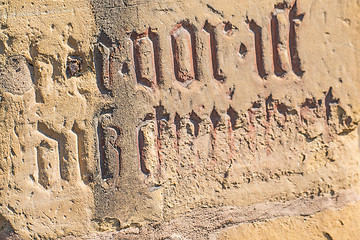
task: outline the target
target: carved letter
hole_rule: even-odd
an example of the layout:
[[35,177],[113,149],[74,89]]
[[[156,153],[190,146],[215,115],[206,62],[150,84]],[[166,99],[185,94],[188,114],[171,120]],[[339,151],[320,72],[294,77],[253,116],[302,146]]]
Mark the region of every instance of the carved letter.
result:
[[258,73],[261,78],[265,78],[267,75],[264,64],[263,48],[262,35],[262,28],[256,24],[254,20],[251,20],[249,23],[250,30],[254,33],[255,50],[256,58],[256,62]]
[[156,173],[156,171],[158,167],[159,161],[158,163],[157,148],[157,136],[156,125],[154,121],[152,120],[148,120],[143,124],[145,125],[140,126],[138,136],[138,141],[140,161],[141,171],[145,174],[147,175]]
[[[38,124],[38,131],[42,133],[49,138],[52,138],[58,142],[59,151],[60,171],[60,175],[63,180],[70,181],[80,181],[80,169],[78,159],[77,136],[74,132],[65,130],[63,132],[49,124],[50,125],[40,122]],[[40,148],[40,153],[43,152]]]
[[179,82],[187,84],[191,83],[191,81],[195,79],[195,67],[196,69],[195,53],[194,38],[191,32],[186,28],[190,28],[182,24],[178,24],[172,32],[172,43],[174,59],[174,69],[176,78]]
[[279,27],[279,22],[277,14],[278,8],[276,12],[272,14],[271,25],[272,48],[273,56],[273,64],[275,76],[276,75],[280,77],[284,76],[286,73],[283,66],[283,55],[282,57],[280,48],[283,46],[281,44],[282,42],[280,38]]
[[121,167],[121,152],[118,141],[119,141],[120,130],[119,127],[113,126],[111,123],[111,114],[104,114],[101,118],[98,128],[99,134],[100,156],[100,164],[102,179],[108,179],[117,177],[120,173]]
[[134,57],[135,70],[138,83],[142,84],[148,87],[152,87],[152,86],[157,84],[158,80],[159,65],[158,62],[158,54],[157,49],[158,51],[157,40],[157,35],[149,29],[148,31],[142,34],[138,34],[134,33],[132,34]]
[[216,80],[220,81],[224,81],[225,79],[224,71],[223,69],[225,62],[220,59],[219,52],[220,52],[219,45],[219,34],[224,31],[225,31],[225,28],[219,29],[215,26],[210,25],[206,20],[206,22],[204,26],[204,30],[208,33],[210,38],[210,42],[211,58],[213,75]]
[[54,140],[50,141],[46,140],[42,140],[40,144],[37,148],[37,154],[38,176],[38,182],[46,189],[55,185],[55,183],[59,181],[60,180],[59,161],[56,146],[50,142]]
[[110,49],[100,42],[96,45],[95,54],[96,58],[95,59],[95,63],[98,69],[99,69],[100,87],[108,91],[111,90],[110,71]]
[[289,45],[291,60],[292,68],[295,74],[299,76],[302,76],[304,72],[301,68],[301,61],[298,53],[297,46],[297,40],[296,29],[298,25],[302,20],[304,16],[304,14],[297,15],[297,2],[296,0],[293,6],[290,11],[289,16],[290,27],[289,36]]

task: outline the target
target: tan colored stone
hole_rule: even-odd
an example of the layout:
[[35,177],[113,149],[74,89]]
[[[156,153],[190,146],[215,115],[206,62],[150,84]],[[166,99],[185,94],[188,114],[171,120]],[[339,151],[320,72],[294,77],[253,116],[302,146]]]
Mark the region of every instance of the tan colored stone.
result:
[[[319,218],[315,226],[332,226],[332,218],[338,218],[334,212],[317,213],[332,207],[339,209],[348,204],[359,201],[360,148],[359,143],[360,100],[359,63],[357,56],[359,49],[360,5],[357,0],[327,2],[307,0],[289,1],[263,0],[254,2],[234,0],[222,1],[211,0],[151,1],[144,0],[18,1],[3,0],[0,6],[0,233],[17,235],[25,239],[50,239],[70,235],[94,234],[96,239],[101,231],[106,240],[116,230],[120,237],[160,239],[204,239],[231,225],[248,226],[253,232],[276,228],[279,220],[266,220],[288,216],[292,218],[281,220],[301,230],[310,226],[299,224],[301,213]],[[244,225],[245,221],[269,221],[265,224]],[[346,220],[353,207],[348,207],[343,210]],[[223,234],[237,234],[236,227]]]
[[331,240],[344,239],[355,239],[359,238],[360,226],[360,221],[359,217],[360,211],[360,205],[357,203],[345,207],[339,210],[328,210],[309,216],[283,217],[259,222],[242,224],[242,225],[229,228],[220,233],[216,239],[222,240],[253,239],[265,240],[266,239],[272,240],[277,239],[326,239]]
[[[90,221],[92,213],[93,199],[90,188],[81,181],[79,161],[89,161],[89,153],[94,149],[93,130],[89,131],[92,116],[99,101],[95,99],[96,83],[92,69],[92,41],[95,28],[89,3],[84,1],[3,1],[1,8],[2,15],[0,40],[2,48],[1,61],[6,62],[4,57],[21,55],[19,65],[14,69],[6,63],[6,71],[13,72],[11,76],[2,73],[2,92],[0,108],[1,130],[0,157],[1,173],[1,216],[7,221],[1,221],[1,225],[8,224],[2,229],[2,235],[12,229],[24,239],[33,239],[54,238],[70,234],[83,234],[91,229]],[[70,78],[66,77],[67,60],[68,56],[81,56],[84,68],[81,76]],[[15,82],[14,86],[8,84],[4,78]],[[86,148],[89,152],[84,153],[82,148]]]

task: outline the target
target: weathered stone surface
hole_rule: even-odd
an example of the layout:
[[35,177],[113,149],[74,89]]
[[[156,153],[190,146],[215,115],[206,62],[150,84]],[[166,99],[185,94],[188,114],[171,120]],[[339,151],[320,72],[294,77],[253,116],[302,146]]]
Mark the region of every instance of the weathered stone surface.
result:
[[219,234],[218,239],[224,240],[229,239],[233,240],[238,239],[301,239],[357,239],[360,230],[359,213],[360,208],[358,203],[353,205],[350,205],[340,210],[327,210],[311,216],[283,217],[272,220],[261,221],[261,222],[245,224],[241,226],[231,228]]
[[[51,239],[71,233],[76,234],[83,234],[93,229],[91,221],[92,216],[93,196],[90,188],[83,181],[93,176],[85,170],[90,167],[94,146],[94,132],[93,123],[94,113],[102,100],[96,100],[97,87],[92,69],[92,42],[94,30],[94,23],[89,3],[84,1],[2,1],[1,10],[1,29],[0,38],[2,67],[1,80],[0,127],[1,131],[0,156],[0,184],[1,226],[2,237],[11,227],[22,239]],[[82,56],[84,75],[70,78],[66,77],[67,60],[69,56]],[[24,57],[12,57],[20,55]]]
[[[326,196],[303,199],[299,199],[283,203],[279,202],[270,202],[257,204],[238,208],[230,207],[211,208],[193,211],[171,220],[162,224],[152,224],[142,227],[140,231],[136,226],[128,227],[117,232],[88,235],[79,239],[165,239],[282,239],[303,239],[307,238],[314,239],[318,236],[325,236],[320,234],[328,234],[336,239],[348,239],[357,238],[357,234],[359,229],[357,213],[359,211],[358,196],[350,191],[342,191],[336,196]],[[63,238],[68,240],[73,238]]]
[[1,84],[2,89],[11,93],[20,95],[23,94],[32,87],[32,78],[30,70],[25,58],[21,56],[15,56],[8,58],[5,64],[1,70],[0,68],[1,74]]
[[[4,1],[0,9],[0,92],[1,96],[0,109],[0,230],[4,236],[14,234],[25,239],[50,239],[71,235],[95,234],[93,238],[110,239],[112,234],[129,238],[177,239],[236,238],[241,231],[262,235],[266,228],[273,230],[280,224],[290,223],[297,229],[306,229],[309,225],[301,223],[301,215],[314,215],[316,225],[330,236],[338,236],[325,230],[332,220],[351,221],[351,211],[358,211],[360,142],[358,126],[360,118],[358,42],[360,21],[360,4],[357,0],[324,2],[308,0],[288,1],[263,0],[254,2],[233,0],[181,1],[105,0],[57,1],[43,0],[39,1]],[[329,207],[340,209],[344,216],[337,216]],[[292,238],[285,230],[275,237]],[[266,219],[266,223],[245,224]],[[339,228],[339,233],[348,231],[348,227]]]

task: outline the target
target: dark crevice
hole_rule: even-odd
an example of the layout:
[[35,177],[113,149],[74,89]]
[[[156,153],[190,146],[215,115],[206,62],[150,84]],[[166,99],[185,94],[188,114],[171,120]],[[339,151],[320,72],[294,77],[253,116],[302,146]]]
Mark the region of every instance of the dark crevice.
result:
[[179,154],[179,148],[180,136],[181,120],[181,119],[178,113],[175,113],[174,121],[176,134],[176,145],[178,149],[177,150]]
[[212,6],[210,4],[206,4],[206,5],[210,10],[212,12],[221,16],[222,17],[224,17],[224,14],[221,12],[217,10]]
[[126,74],[129,73],[130,69],[128,63],[124,62],[122,66],[121,72],[122,74]]
[[229,22],[225,22],[224,25],[224,30],[227,34],[231,33],[232,29],[233,29],[233,25],[228,21]]
[[330,87],[325,97],[326,116],[327,122],[330,119],[331,115],[331,105],[333,104],[337,104],[339,103],[339,99],[334,98],[333,94],[332,90],[333,91],[332,87]]
[[260,109],[262,105],[261,101],[259,100],[260,101],[253,102],[252,107],[250,108],[255,109]]
[[246,46],[242,43],[240,44],[239,53],[241,57],[241,58],[245,58],[246,55],[248,51]]
[[199,134],[200,125],[199,127],[199,125],[202,120],[201,119],[193,110],[190,115],[190,120],[194,126],[194,135],[196,138]]
[[231,107],[230,106],[227,112],[227,113],[230,118],[231,127],[234,131],[236,124],[236,122],[239,117],[239,114]]
[[149,169],[147,169],[145,162],[145,138],[144,134],[142,130],[140,130],[138,136],[138,145],[139,149],[140,165],[141,171],[146,175],[148,175],[150,173]]
[[305,102],[303,103],[302,103],[301,107],[306,107],[310,109],[316,109],[318,105],[317,104],[317,100],[316,102],[315,98],[311,99],[310,98],[306,98]]
[[333,240],[332,236],[328,233],[327,232],[323,232],[324,237],[328,240]]
[[215,108],[214,108],[211,113],[210,118],[212,123],[213,129],[216,129],[220,121],[220,116],[216,110]]

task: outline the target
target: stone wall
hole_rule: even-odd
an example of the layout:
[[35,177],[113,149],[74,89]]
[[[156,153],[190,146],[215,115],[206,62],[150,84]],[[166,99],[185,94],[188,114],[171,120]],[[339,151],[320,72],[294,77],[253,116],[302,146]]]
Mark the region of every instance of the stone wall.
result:
[[222,1],[94,0],[72,1],[68,0],[8,1],[0,1],[0,190],[0,231],[4,239],[53,239],[57,238],[110,239],[114,236],[127,239],[254,239],[356,239],[359,228],[359,182],[360,136],[358,126],[360,120],[359,46],[360,4],[357,0],[324,2],[312,0],[283,1],[263,0],[253,2],[233,0]]

